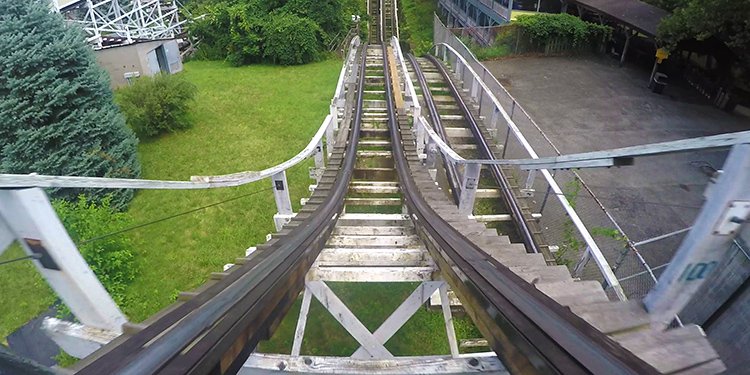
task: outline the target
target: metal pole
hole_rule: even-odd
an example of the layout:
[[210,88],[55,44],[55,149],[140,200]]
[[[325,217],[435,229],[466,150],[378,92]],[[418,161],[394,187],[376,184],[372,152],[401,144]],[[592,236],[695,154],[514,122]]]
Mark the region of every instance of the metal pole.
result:
[[718,178],[714,186],[709,187],[706,201],[692,229],[682,243],[667,268],[662,274],[657,284],[644,299],[644,303],[651,314],[653,322],[665,326],[694,298],[702,285],[710,276],[731,247],[750,215],[750,144],[740,144],[733,147],[725,161],[723,172]]

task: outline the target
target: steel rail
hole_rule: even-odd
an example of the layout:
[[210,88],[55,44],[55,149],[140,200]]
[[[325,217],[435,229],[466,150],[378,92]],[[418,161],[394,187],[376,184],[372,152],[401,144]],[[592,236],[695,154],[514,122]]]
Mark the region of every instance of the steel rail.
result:
[[[415,58],[412,54],[408,54],[407,57],[412,65],[419,84],[422,90],[422,95],[427,106],[430,118],[434,127],[434,130],[447,146],[451,147],[444,127],[430,90],[423,72]],[[446,171],[447,178],[451,189],[451,195],[456,205],[458,205],[460,200],[461,184],[460,178],[456,166],[445,153],[441,152],[441,154]],[[418,98],[412,99],[416,102]]]
[[[385,88],[394,163],[405,202],[416,225],[428,236],[434,239],[440,249],[465,277],[450,279],[474,284],[470,291],[484,297],[490,306],[468,306],[482,310],[486,321],[496,322],[504,331],[497,336],[488,335],[493,342],[493,348],[513,372],[574,374],[583,373],[608,374],[656,374],[656,370],[574,314],[567,308],[560,305],[494,259],[490,257],[437,214],[422,197],[411,174],[411,170],[405,152],[394,107],[391,83],[386,82]],[[437,259],[443,273],[457,273],[450,265],[446,266],[445,259]],[[384,71],[387,78],[389,67],[384,63]],[[522,365],[516,366],[514,361],[522,361]],[[498,345],[510,342],[514,345]],[[456,290],[458,285],[452,285]]]
[[[279,239],[272,249],[267,249],[250,258],[248,262],[192,299],[172,310],[139,332],[83,368],[79,374],[95,374],[214,373],[226,373],[239,368],[246,357],[260,340],[270,335],[269,323],[289,309],[304,284],[304,276],[322,248],[342,209],[355,164],[362,115],[366,48],[363,47],[358,89],[356,113],[344,159],[332,190],[310,216],[294,230]],[[241,351],[236,351],[237,339],[244,340]],[[228,352],[234,356],[227,366],[225,356]]]
[[[511,216],[514,223],[528,252],[537,253],[541,252],[525,219],[521,208],[513,195],[512,189],[506,176],[498,165],[488,165],[492,175],[503,192],[502,197],[510,211]],[[494,160],[495,158],[487,141],[484,137],[473,114],[461,96],[459,91],[442,64],[433,55],[428,55],[428,59],[435,65],[446,82],[451,92],[463,114],[466,121],[469,125],[481,155],[486,159]]]

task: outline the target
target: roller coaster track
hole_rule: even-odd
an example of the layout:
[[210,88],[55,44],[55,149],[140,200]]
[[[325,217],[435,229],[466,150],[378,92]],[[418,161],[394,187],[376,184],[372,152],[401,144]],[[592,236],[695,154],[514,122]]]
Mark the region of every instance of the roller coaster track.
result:
[[[356,71],[356,86],[350,93],[335,145],[325,170],[307,204],[278,234],[251,254],[237,260],[231,269],[211,275],[211,280],[143,324],[127,326],[124,334],[78,364],[79,374],[225,374],[238,372],[260,341],[270,338],[305,286],[305,282],[331,237],[342,230],[343,208],[351,200],[346,193],[366,187],[353,183],[359,158],[383,152],[359,149],[366,145],[389,146],[397,183],[400,199],[390,198],[406,208],[410,228],[417,237],[507,370],[515,374],[648,374],[690,371],[712,373],[719,367],[713,350],[681,368],[636,345],[644,338],[652,338],[651,346],[658,346],[665,333],[648,331],[648,317],[639,303],[610,302],[596,281],[574,281],[565,266],[550,266],[545,243],[511,181],[500,166],[492,165],[488,168],[524,244],[513,244],[505,237],[458,213],[457,205],[461,192],[461,168],[444,160],[450,195],[438,187],[417,152],[416,139],[401,91],[401,85],[394,50],[383,42],[398,33],[396,0],[370,0],[370,45],[360,46]],[[480,156],[489,160],[497,158],[471,102],[467,101],[443,63],[434,58],[422,62],[408,56],[436,133],[449,144],[449,132],[443,124],[445,101],[438,102],[431,93],[430,84],[420,66],[430,66],[450,93],[449,104],[459,111]],[[670,337],[692,342],[705,353],[705,337],[686,327]],[[367,107],[365,96],[382,94],[386,107]],[[672,345],[669,353],[682,359],[692,352],[677,353]],[[382,82],[383,91],[367,89]],[[611,319],[621,313],[628,319]],[[405,229],[389,228],[404,235]],[[388,127],[372,126],[381,121]]]
[[212,285],[207,285],[193,298],[158,317],[145,328],[84,366],[78,374],[148,374],[165,373],[180,374],[235,373],[260,340],[269,338],[275,326],[289,309],[304,285],[304,277],[328,238],[344,205],[344,200],[353,172],[362,118],[364,64],[360,64],[356,112],[347,142],[340,142],[341,146],[334,150],[323,179],[331,182],[321,184],[311,199],[321,198],[320,204],[309,204],[274,240],[248,257],[236,260],[237,266]]

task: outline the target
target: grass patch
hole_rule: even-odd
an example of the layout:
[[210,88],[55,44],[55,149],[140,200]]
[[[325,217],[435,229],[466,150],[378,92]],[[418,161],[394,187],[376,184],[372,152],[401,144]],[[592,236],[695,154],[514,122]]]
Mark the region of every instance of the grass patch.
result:
[[[145,178],[187,179],[192,175],[212,175],[248,170],[260,170],[288,159],[304,148],[325,117],[341,66],[341,61],[330,60],[305,66],[285,67],[256,65],[234,68],[223,62],[195,61],[185,64],[184,76],[200,89],[190,114],[195,126],[188,131],[169,135],[139,145]],[[184,211],[252,192],[269,189],[264,192],[132,232],[140,274],[128,291],[129,303],[123,310],[133,321],[141,321],[173,301],[179,291],[191,289],[203,283],[211,272],[219,271],[223,265],[244,254],[245,248],[264,242],[266,233],[274,232],[272,216],[276,210],[268,179],[236,188],[186,192],[174,191],[144,191],[139,193],[131,206],[130,212],[138,222],[146,222],[173,213]],[[312,163],[308,161],[286,172],[295,211],[299,206],[299,198],[310,195],[306,188],[311,183],[307,169]]]
[[[0,305],[0,338],[4,339],[10,334],[22,326],[29,320],[46,311],[55,300],[55,295],[36,269],[32,262],[27,260],[2,265],[0,272],[0,300],[4,301]],[[19,245],[13,245],[0,256],[0,261],[7,261],[25,256],[24,252]]]

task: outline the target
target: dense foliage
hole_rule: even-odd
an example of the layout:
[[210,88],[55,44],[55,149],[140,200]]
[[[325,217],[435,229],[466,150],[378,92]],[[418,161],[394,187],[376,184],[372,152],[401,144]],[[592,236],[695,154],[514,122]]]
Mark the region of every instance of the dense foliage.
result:
[[[0,173],[7,173],[121,177],[134,178],[140,176],[140,167],[136,152],[137,140],[133,132],[126,127],[124,119],[114,104],[107,76],[97,65],[92,50],[85,43],[80,29],[66,25],[60,15],[49,11],[49,2],[38,0],[15,1],[11,0],[0,0],[0,141]],[[112,206],[123,209],[132,198],[132,191],[117,191],[112,198]],[[80,190],[67,189],[50,192],[57,198],[74,199],[80,194]],[[112,190],[91,190],[86,193],[95,200],[100,200]]]
[[427,53],[433,44],[433,16],[437,9],[437,2],[433,0],[406,0],[399,3],[401,11],[403,15],[404,22],[400,24],[400,36],[403,41],[407,41],[413,54],[420,55]]
[[750,1],[724,0],[703,1],[693,0],[673,0],[675,7],[672,15],[663,20],[659,27],[659,38],[668,45],[673,47],[680,41],[693,38],[699,40],[704,40],[710,37],[714,36],[723,41],[739,55],[750,68]]
[[535,43],[546,43],[553,39],[560,38],[569,41],[575,46],[579,46],[591,40],[600,40],[610,35],[611,31],[610,27],[594,23],[584,21],[577,17],[565,13],[561,14],[553,14],[521,15],[517,17],[516,23]]
[[193,100],[197,90],[196,86],[186,80],[179,74],[158,74],[152,77],[140,77],[130,85],[118,90],[117,101],[126,117],[127,123],[136,133],[140,137],[152,137],[159,134],[188,128],[192,125],[187,115],[190,104]]
[[130,225],[131,220],[127,213],[117,212],[111,208],[109,198],[103,199],[100,204],[89,203],[84,196],[80,196],[76,202],[71,202],[59,200],[53,201],[53,205],[58,215],[74,242],[78,244],[78,248],[83,257],[104,287],[118,305],[122,306],[125,301],[125,288],[135,279],[136,271],[131,242],[127,236],[112,236],[85,243],[83,241],[95,238],[121,230]]
[[270,21],[266,26],[264,30],[264,34],[266,38],[266,46],[264,50],[264,57],[270,62],[285,65],[294,65],[307,63],[315,60],[318,56],[321,31],[319,26],[310,19],[300,17],[293,14],[285,13],[280,13],[271,17]]
[[333,45],[344,37],[351,23],[351,14],[363,14],[362,3],[356,0],[276,0],[272,1],[256,0],[239,1],[225,0],[205,0],[192,3],[190,6],[194,14],[205,14],[205,17],[196,20],[190,27],[190,32],[199,42],[197,57],[214,60],[225,59],[234,65],[241,65],[259,62],[268,62],[286,65],[302,64],[317,60],[326,50],[326,46]]

